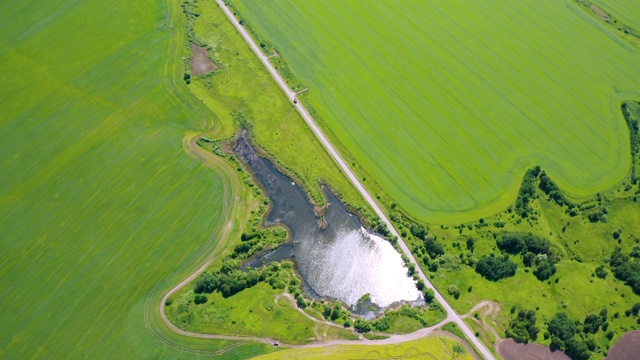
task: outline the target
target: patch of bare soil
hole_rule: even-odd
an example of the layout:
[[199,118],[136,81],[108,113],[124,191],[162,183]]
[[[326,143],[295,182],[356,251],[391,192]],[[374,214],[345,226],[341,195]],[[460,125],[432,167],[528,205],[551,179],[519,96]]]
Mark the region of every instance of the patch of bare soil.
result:
[[608,14],[604,11],[598,7],[594,5],[591,5],[591,8],[594,12],[601,20],[606,22],[608,23],[610,22],[610,18]]
[[615,343],[608,353],[606,360],[637,360],[640,355],[640,331],[636,330],[637,331],[631,331],[626,333],[619,339]]
[[499,355],[505,360],[571,360],[568,356],[559,350],[552,352],[549,348],[539,344],[524,344],[518,343],[511,339],[506,339],[499,342],[497,348]]
[[209,73],[215,71],[217,68],[216,64],[208,57],[208,54],[206,49],[202,47],[195,44],[191,44],[191,57],[190,61],[191,75],[193,76],[197,76]]

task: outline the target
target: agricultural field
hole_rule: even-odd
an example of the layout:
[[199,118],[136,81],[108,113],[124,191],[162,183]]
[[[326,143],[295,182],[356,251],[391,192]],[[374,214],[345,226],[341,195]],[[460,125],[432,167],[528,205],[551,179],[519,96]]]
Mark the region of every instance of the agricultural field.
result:
[[229,356],[243,358],[270,350],[261,344],[240,344],[231,341],[191,339],[161,328],[157,308],[164,292],[201,266],[216,249],[226,247],[225,236],[230,219],[242,225],[242,209],[250,199],[238,185],[238,178],[213,158],[205,158],[209,167],[186,152],[181,141],[203,125],[201,115],[179,100],[186,92],[182,85],[178,50],[185,36],[168,30],[172,24],[181,27],[177,3],[146,0],[131,2],[116,0],[106,7],[102,1],[4,1],[0,6],[0,133],[0,287],[3,296],[0,314],[0,358],[121,358],[207,358],[224,348]]
[[301,98],[347,156],[372,192],[379,192],[383,201],[394,202],[411,217],[433,223],[456,223],[503,211],[515,198],[525,169],[539,164],[570,197],[581,200],[619,184],[629,171],[629,133],[619,109],[622,100],[640,98],[639,50],[625,41],[574,2],[549,0],[531,2],[493,1],[465,2],[461,1],[329,2],[298,1],[261,2],[238,0],[232,1],[242,21],[264,40],[269,54],[272,45],[285,59],[292,77],[310,90]]
[[630,0],[591,0],[592,3],[605,11],[611,14],[620,21],[636,30],[640,31],[640,9],[636,1]]
[[257,357],[256,360],[286,359],[305,359],[309,360],[316,359],[379,359],[383,358],[402,359],[426,358],[433,359],[451,358],[462,359],[473,359],[466,349],[453,339],[445,337],[430,337],[397,344],[379,345],[342,345],[326,347],[319,347],[299,349],[290,349],[280,352]]

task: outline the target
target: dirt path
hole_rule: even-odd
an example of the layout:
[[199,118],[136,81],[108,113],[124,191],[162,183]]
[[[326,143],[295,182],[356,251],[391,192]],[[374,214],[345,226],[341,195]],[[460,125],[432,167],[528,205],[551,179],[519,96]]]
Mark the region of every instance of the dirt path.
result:
[[287,86],[285,81],[270,62],[267,56],[262,53],[259,47],[244,28],[234,16],[232,11],[227,7],[223,0],[216,0],[216,2],[264,65],[292,103],[314,134],[367,202],[375,212],[378,217],[383,220],[392,234],[398,238],[398,242],[404,254],[416,265],[416,269],[420,277],[428,287],[434,290],[436,300],[441,304],[447,313],[446,322],[454,322],[460,327],[465,335],[474,345],[480,352],[484,358],[491,360],[495,359],[492,354],[479,339],[476,338],[473,332],[432,284],[422,271],[409,249],[385,214],[352,171],[342,157],[333,146],[302,104],[298,101],[294,102],[296,94]]
[[[464,319],[469,318],[486,331],[489,331],[494,337],[497,345],[502,339],[488,321],[487,317],[488,318],[492,319],[493,324],[495,325],[495,321],[493,321],[493,317],[498,313],[500,309],[500,305],[492,301],[484,300],[475,305],[468,313],[461,316]],[[486,307],[487,309],[480,314],[480,319],[477,319],[472,315],[480,309]]]

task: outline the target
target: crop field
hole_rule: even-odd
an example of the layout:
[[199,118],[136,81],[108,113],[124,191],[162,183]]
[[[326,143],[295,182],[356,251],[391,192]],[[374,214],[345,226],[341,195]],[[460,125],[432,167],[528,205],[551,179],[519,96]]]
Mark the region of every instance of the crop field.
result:
[[637,70],[640,52],[573,2],[549,0],[531,2],[495,1],[467,1],[322,2],[291,0],[264,2],[237,0],[233,2],[244,21],[283,55],[296,78],[309,88],[307,101],[326,130],[354,158],[350,161],[363,176],[368,175],[407,213],[421,220],[437,223],[456,223],[501,211],[514,201],[525,168],[540,164],[572,198],[585,198],[620,183],[630,169],[629,134],[620,111],[621,100],[640,97],[640,74]]
[[439,359],[450,358],[465,359],[474,359],[463,346],[458,346],[457,341],[444,337],[430,337],[403,343],[386,345],[340,345],[336,346],[286,350],[272,354],[269,354],[257,357],[256,360],[284,359],[328,359],[413,359],[417,358],[430,359]]
[[640,30],[640,7],[636,1],[632,0],[592,0],[592,3],[604,10],[610,13],[615,17],[626,24],[636,30]]
[[162,1],[113,1],[106,7],[102,1],[4,1],[0,6],[0,174],[0,288],[2,292],[0,315],[0,358],[173,358],[208,357],[221,348],[234,347],[227,355],[243,357],[268,351],[262,344],[243,345],[227,341],[190,339],[173,334],[160,326],[157,311],[163,291],[197,269],[218,245],[222,230],[235,213],[237,190],[230,175],[221,176],[184,152],[182,137],[201,126],[202,120],[176,97],[169,87],[174,72],[170,39],[179,43],[183,38],[168,31],[171,14],[179,13]]

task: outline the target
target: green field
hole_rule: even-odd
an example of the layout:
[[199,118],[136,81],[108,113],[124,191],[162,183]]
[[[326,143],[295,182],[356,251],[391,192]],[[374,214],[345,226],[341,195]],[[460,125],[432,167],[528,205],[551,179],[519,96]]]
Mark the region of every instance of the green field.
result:
[[640,30],[640,7],[636,1],[632,0],[591,0],[591,2],[605,11],[611,14],[625,24],[638,31]]
[[234,347],[226,355],[243,358],[268,351],[264,345],[193,339],[175,335],[162,326],[156,309],[164,292],[199,267],[221,243],[227,221],[243,222],[235,196],[247,197],[239,187],[234,173],[211,158],[207,160],[220,174],[187,155],[181,140],[203,125],[201,117],[178,99],[187,92],[181,86],[180,52],[185,34],[169,31],[170,24],[182,30],[177,3],[161,1],[115,1],[106,6],[102,1],[33,1],[4,1],[0,6],[0,147],[0,274],[1,303],[0,358],[105,358],[112,359],[209,357],[220,349]]
[[412,217],[434,223],[453,223],[495,213],[512,204],[525,168],[540,164],[571,197],[583,198],[618,184],[629,171],[629,134],[619,109],[621,100],[640,97],[640,74],[637,70],[640,52],[572,1],[543,0],[534,2],[490,1],[468,2],[464,1],[320,2],[295,0],[271,2],[235,0],[241,18],[282,53],[295,76],[309,89],[307,100],[316,117],[339,145],[364,178],[367,174]]
[[210,48],[209,56],[220,64],[220,69],[212,74],[194,78],[189,86],[190,91],[215,114],[224,130],[218,137],[231,137],[237,129],[238,124],[232,113],[241,115],[251,127],[256,144],[262,148],[306,189],[317,203],[321,204],[325,202],[319,183],[327,183],[340,194],[343,200],[366,214],[369,210],[356,190],[338,168],[289,101],[266,69],[226,17],[213,1],[201,2],[192,10],[200,15],[193,20],[194,40]]
[[[430,337],[398,344],[384,345],[343,345],[327,347],[321,347],[301,349],[289,349],[278,353],[260,356],[255,360],[286,359],[353,359],[413,359],[417,358],[436,359],[445,359],[453,358],[455,353],[457,359],[474,359],[464,347],[458,347],[456,341],[449,338],[441,337]],[[454,351],[454,348],[458,350],[458,352]]]

